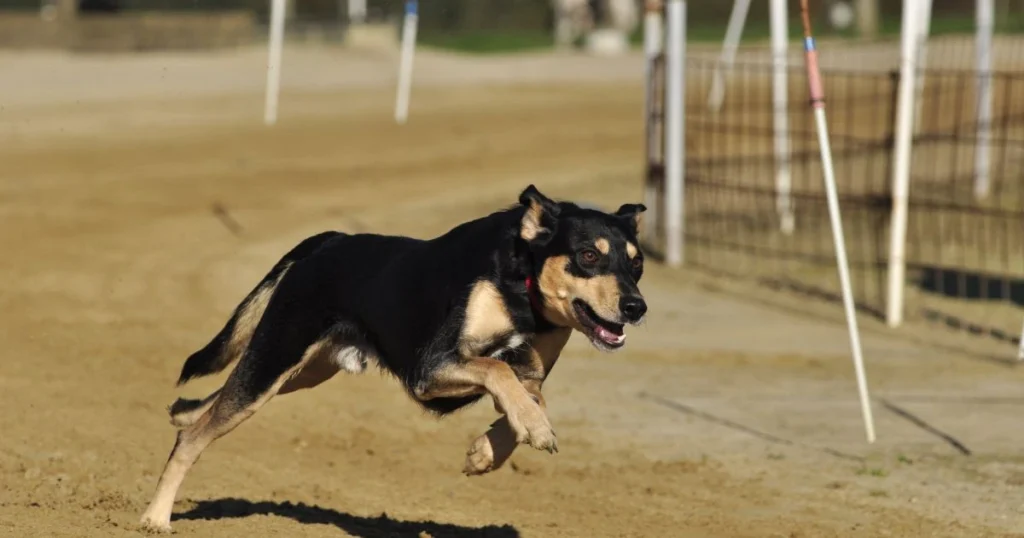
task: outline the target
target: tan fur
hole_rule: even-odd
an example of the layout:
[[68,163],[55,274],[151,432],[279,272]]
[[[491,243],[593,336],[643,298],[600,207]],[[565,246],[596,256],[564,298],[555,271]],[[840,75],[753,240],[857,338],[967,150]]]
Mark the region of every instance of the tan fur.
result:
[[244,409],[238,410],[222,403],[220,397],[216,398],[213,405],[204,412],[195,423],[179,431],[177,441],[158,482],[156,492],[141,519],[141,523],[144,527],[152,530],[166,532],[170,530],[170,518],[176,494],[188,471],[208,445],[218,438],[230,432],[254,413],[281,390],[282,386],[306,365],[307,355],[300,362],[281,375],[269,389],[254,402]]
[[497,338],[508,334],[514,330],[513,322],[503,299],[499,291],[493,283],[488,281],[480,281],[473,285],[465,311],[465,320],[462,330],[459,347],[460,353],[465,357],[471,357],[479,354]]
[[626,251],[629,258],[632,259],[636,257],[638,253],[638,248],[632,242],[626,242]]
[[595,241],[595,246],[600,253],[606,255],[610,252],[610,244],[608,240],[604,238],[600,238]]
[[292,377],[285,382],[278,393],[283,395],[298,390],[312,388],[328,380],[340,371],[355,374],[363,373],[366,368],[366,361],[369,356],[367,351],[352,346],[345,342],[339,342],[328,336],[320,339],[306,349],[301,362],[306,365]]
[[576,318],[572,305],[573,299],[578,298],[584,301],[602,318],[614,320],[619,317],[619,305],[620,294],[617,280],[614,275],[605,275],[589,278],[575,277],[566,270],[569,260],[568,256],[552,256],[545,261],[538,279],[539,287],[545,303],[544,314],[549,320],[557,325],[570,327],[583,331],[582,327]]
[[521,224],[520,236],[527,241],[532,241],[542,232],[546,230],[541,224],[541,218],[543,211],[541,204],[535,200],[531,200],[530,205],[525,212]]
[[[502,466],[512,454],[517,446],[516,437],[507,418],[503,417],[491,425],[487,432],[473,441],[467,451],[463,472],[470,475],[478,475],[492,471]],[[553,331],[536,335],[531,344],[531,364],[535,369],[523,382],[523,386],[535,398],[542,409],[546,409],[546,403],[541,391],[543,381],[550,373],[571,335],[572,330],[568,328],[560,328]]]
[[549,332],[536,335],[531,344],[531,355],[533,359],[533,363],[539,365],[543,370],[543,379],[549,375],[571,335],[573,329],[567,328],[558,328]]
[[277,279],[261,287],[252,298],[239,313],[231,336],[223,351],[227,364],[238,360],[246,350],[257,326],[264,313],[272,295],[281,280],[290,268],[290,264],[283,269]]
[[307,348],[301,360],[304,366],[285,382],[277,394],[285,394],[299,390],[314,387],[326,381],[335,375],[341,369],[333,360],[333,356],[336,351],[333,342],[328,338],[322,338]]
[[[328,337],[319,340],[307,348],[300,362],[306,365],[283,385],[278,394],[286,394],[297,390],[314,387],[328,380],[338,372],[343,370],[349,373],[362,373],[366,366],[366,355],[364,351],[334,342]],[[236,329],[232,337],[232,353],[238,354],[232,360],[238,359],[250,340],[256,324],[249,321],[258,311],[261,316],[269,298],[280,279],[261,290],[250,304],[240,315],[240,319],[246,319],[246,326],[241,330]],[[203,399],[201,406],[191,410],[171,415],[171,424],[180,429],[193,425],[215,402],[220,388]]]
[[499,360],[485,357],[476,357],[453,364],[434,373],[428,385],[415,389],[415,396],[421,400],[443,397],[461,397],[489,393],[506,413],[506,417],[518,443],[526,442],[535,448],[551,451],[557,451],[555,437],[547,417],[540,405],[534,400],[508,364]]
[[634,217],[636,225],[637,233],[638,236],[642,235],[643,225],[643,212],[637,212]]
[[466,453],[463,473],[469,475],[481,475],[497,469],[503,465],[510,457],[518,445],[514,434],[506,416],[502,416],[490,426],[487,432],[473,441]]
[[[342,369],[359,372],[365,369],[366,351],[354,348],[325,337],[308,347],[298,363],[282,374],[263,395],[244,409],[239,410],[220,402],[223,389],[219,389],[204,399],[200,408],[174,416],[171,421],[181,426],[176,443],[158,483],[156,492],[141,520],[143,527],[164,532],[170,529],[169,520],[175,496],[187,472],[205,448],[216,439],[228,433],[253,414],[274,396],[316,386],[331,378]],[[240,318],[261,315],[278,281],[260,292]],[[245,340],[246,345],[256,324],[247,322],[248,336]],[[353,353],[348,357],[339,357],[346,353]]]
[[219,388],[203,399],[201,405],[195,409],[175,414],[171,416],[171,424],[176,428],[181,429],[192,425],[213,405],[220,392]]
[[298,372],[282,386],[278,394],[282,395],[302,389],[307,389],[315,387],[331,378],[341,370],[332,360],[330,353],[321,353],[311,360]]

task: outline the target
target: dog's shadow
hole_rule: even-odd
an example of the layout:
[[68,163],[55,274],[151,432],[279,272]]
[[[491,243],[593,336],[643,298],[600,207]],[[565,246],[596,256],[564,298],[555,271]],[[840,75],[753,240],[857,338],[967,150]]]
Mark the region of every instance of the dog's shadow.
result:
[[477,528],[425,521],[415,522],[395,520],[384,514],[378,517],[364,517],[351,515],[327,508],[300,503],[263,501],[257,502],[234,498],[198,501],[196,506],[186,512],[173,515],[172,520],[211,520],[248,517],[255,515],[272,515],[288,518],[304,524],[322,524],[333,525],[351,535],[366,538],[418,538],[426,534],[433,538],[519,538],[520,534],[515,528],[509,525],[496,526],[492,525]]

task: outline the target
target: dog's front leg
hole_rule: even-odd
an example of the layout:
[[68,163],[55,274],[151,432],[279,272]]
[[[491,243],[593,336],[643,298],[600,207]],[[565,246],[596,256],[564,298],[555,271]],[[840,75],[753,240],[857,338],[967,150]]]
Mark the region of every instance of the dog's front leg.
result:
[[517,443],[526,443],[538,449],[553,452],[557,451],[556,437],[545,413],[507,363],[489,357],[478,357],[469,359],[460,359],[439,369],[430,379],[415,390],[416,397],[423,400],[441,397],[462,397],[476,394],[489,393],[500,407],[505,410],[507,421]]
[[[517,446],[516,437],[508,420],[507,416],[503,416],[491,424],[488,431],[474,440],[467,451],[463,472],[468,475],[481,475],[498,469],[509,459]],[[546,411],[546,404],[541,391],[542,382],[535,380],[523,380],[523,385],[542,409]],[[504,414],[504,410],[499,408],[497,400],[495,406],[497,411]]]
[[[519,376],[524,387],[541,408],[546,411],[546,403],[541,390],[544,381],[551,372],[571,334],[571,329],[561,328],[536,335],[531,343],[530,352],[530,360],[520,368]],[[474,440],[467,451],[464,469],[466,475],[478,475],[490,472],[502,466],[514,451],[517,445],[512,427],[505,416],[491,424],[487,432]],[[499,401],[495,400],[495,408],[500,413],[505,413]]]

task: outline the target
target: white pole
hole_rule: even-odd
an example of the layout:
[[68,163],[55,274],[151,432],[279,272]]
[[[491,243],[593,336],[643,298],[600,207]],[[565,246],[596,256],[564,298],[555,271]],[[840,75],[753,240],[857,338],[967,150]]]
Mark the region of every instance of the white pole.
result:
[[[663,20],[662,0],[646,0],[645,5],[644,28],[644,44],[646,71],[645,115],[646,137],[649,144],[655,143],[655,135],[660,134],[654,131],[654,123],[650,114],[654,107],[654,101],[657,94],[655,84],[655,63],[664,50]],[[659,198],[658,187],[645,179],[645,197],[644,202],[647,208],[647,222],[652,224],[644,227],[644,235],[651,237],[656,237],[660,230],[662,202]],[[653,157],[655,148],[647,147],[648,166]],[[657,155],[660,157],[660,148]]]
[[686,2],[682,0],[669,0],[667,6],[668,28],[667,32],[666,107],[666,211],[667,215],[666,262],[671,266],[680,266],[684,261],[684,212],[685,118],[685,95],[684,64],[686,37]]
[[418,19],[418,2],[414,0],[407,0],[405,4],[405,15],[402,36],[401,53],[397,93],[395,109],[395,121],[399,124],[405,124],[407,120],[412,79],[413,59],[415,48]]
[[770,0],[771,49],[773,68],[773,113],[774,145],[776,172],[776,207],[779,215],[781,231],[787,235],[792,234],[795,224],[791,195],[791,178],[790,145],[788,129],[788,16],[786,0]]
[[365,21],[366,16],[367,4],[366,0],[348,0],[348,15],[350,23],[361,23]]
[[977,83],[977,133],[976,138],[974,192],[976,198],[982,199],[988,196],[990,183],[990,163],[992,116],[992,46],[994,22],[994,0],[976,0],[976,61]]
[[824,93],[817,62],[817,53],[810,32],[809,16],[806,12],[807,4],[803,3],[804,12],[806,63],[808,74],[809,92],[814,112],[823,169],[823,173],[837,265],[849,335],[863,419],[868,443],[873,443],[875,439],[874,423],[871,409],[862,351],[846,254],[846,250],[826,117],[824,101]]
[[271,7],[267,77],[264,121],[266,125],[273,125],[277,122],[281,74],[283,41],[286,6],[286,0],[272,0]]
[[855,311],[852,287],[850,280],[846,250],[832,160],[824,108],[816,108],[815,114],[819,143],[821,150],[827,198],[842,294],[855,370],[862,413],[865,423],[866,436],[869,443],[873,443],[875,439],[874,423],[871,410],[858,325]]
[[1024,324],[1022,324],[1022,328],[1021,333],[1019,345],[1018,356],[1018,360],[1024,361]]
[[868,443],[875,442],[875,432],[869,397],[859,332],[854,304],[853,293],[849,273],[847,257],[830,147],[824,108],[816,108],[815,117],[824,170],[824,176],[834,244],[846,318],[854,363],[860,401]]
[[921,128],[922,118],[923,96],[926,74],[924,70],[927,69],[927,62],[928,42],[933,0],[921,0],[921,2],[918,25],[916,34],[917,38],[917,53],[919,69],[915,81],[915,103],[914,132],[919,133]]
[[718,112],[724,100],[725,92],[725,76],[731,69],[734,63],[736,54],[750,6],[750,0],[735,0],[728,24],[721,54],[715,70],[711,88],[709,92],[708,101],[709,109],[714,112]]
[[917,8],[920,4],[915,1],[905,1],[903,5],[901,41],[901,67],[899,83],[894,148],[895,153],[892,184],[892,200],[890,249],[888,266],[887,301],[886,321],[891,328],[902,324],[905,280],[905,255],[908,203],[911,161],[914,97],[914,79],[916,64],[915,28],[918,21]]

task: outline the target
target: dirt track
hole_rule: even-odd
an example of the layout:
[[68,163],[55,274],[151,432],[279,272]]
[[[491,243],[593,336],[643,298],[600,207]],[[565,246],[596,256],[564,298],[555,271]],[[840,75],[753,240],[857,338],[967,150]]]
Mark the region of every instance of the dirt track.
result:
[[[540,84],[418,91],[411,123],[401,129],[390,122],[391,90],[290,90],[280,126],[268,130],[257,123],[261,96],[249,87],[232,95],[78,103],[53,99],[10,108],[0,147],[0,245],[7,254],[0,282],[0,536],[132,536],[174,437],[163,408],[177,395],[172,385],[184,357],[212,336],[238,301],[285,250],[310,233],[330,228],[432,236],[463,220],[508,204],[529,181],[549,194],[611,205],[640,197],[641,85],[606,82]],[[652,305],[649,325],[632,333],[626,351],[602,356],[575,337],[545,389],[562,451],[555,457],[521,448],[507,468],[489,476],[469,479],[459,474],[466,445],[495,418],[488,404],[439,422],[426,417],[386,377],[340,377],[317,389],[274,400],[250,421],[209,449],[184,484],[172,523],[182,536],[595,536],[998,536],[1024,532],[1024,462],[1020,459],[1019,371],[917,348],[903,342],[868,336],[869,368],[876,397],[898,400],[964,439],[976,453],[970,459],[876,404],[881,442],[863,445],[842,326],[802,319],[697,289],[690,276],[652,267],[642,286]],[[186,386],[185,394],[206,394],[222,377]],[[981,395],[997,403],[970,403]]]

